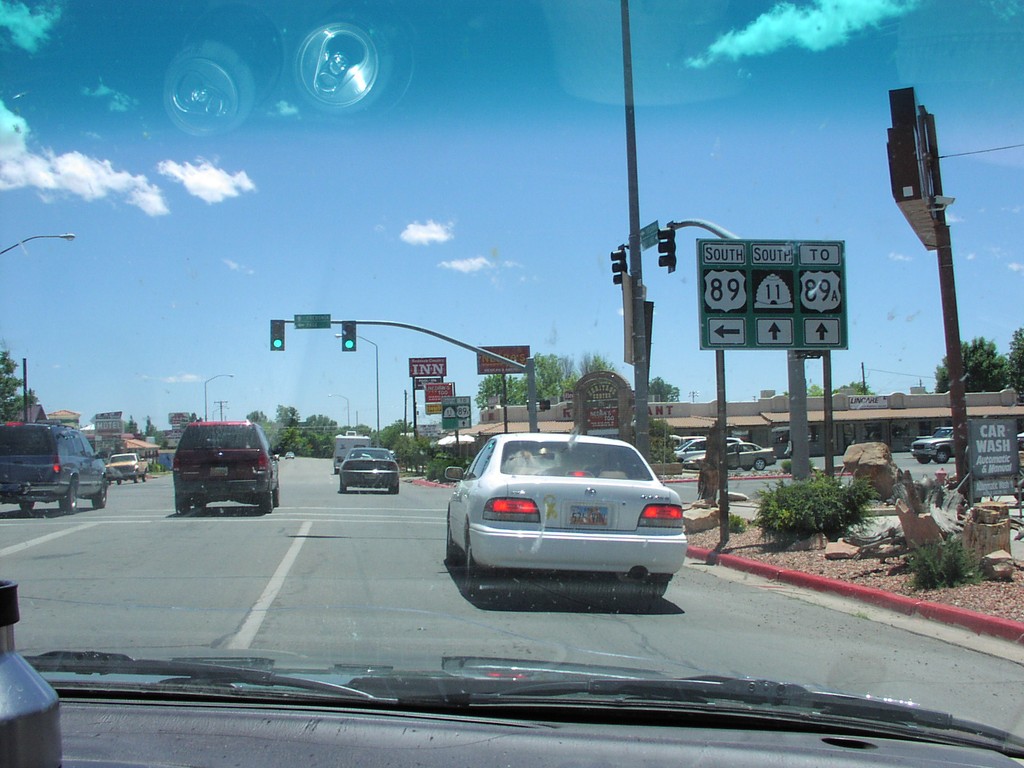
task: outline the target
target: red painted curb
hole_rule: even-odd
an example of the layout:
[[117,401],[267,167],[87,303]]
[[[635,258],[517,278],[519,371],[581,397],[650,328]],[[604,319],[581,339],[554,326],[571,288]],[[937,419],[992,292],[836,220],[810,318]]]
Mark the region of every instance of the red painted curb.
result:
[[690,546],[687,551],[688,556],[791,585],[841,595],[907,615],[915,615],[928,619],[965,628],[978,634],[989,635],[1024,646],[1024,623],[987,615],[950,605],[929,602],[891,593],[875,588],[858,585],[792,570],[729,554],[717,554],[708,549]]

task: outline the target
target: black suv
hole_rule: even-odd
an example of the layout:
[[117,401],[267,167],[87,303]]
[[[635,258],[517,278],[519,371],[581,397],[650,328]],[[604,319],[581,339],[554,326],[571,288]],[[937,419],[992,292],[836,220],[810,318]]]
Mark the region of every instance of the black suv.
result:
[[7,423],[0,426],[0,503],[18,503],[22,511],[31,511],[36,502],[58,502],[61,512],[70,513],[77,511],[79,497],[89,498],[94,509],[100,509],[106,506],[108,483],[104,461],[96,456],[89,442],[80,431],[63,425],[36,423]]
[[174,456],[173,471],[175,494],[175,509],[178,514],[187,513],[192,507],[203,508],[208,502],[227,501],[258,505],[261,513],[268,514],[279,505],[279,478],[277,457],[272,455],[266,435],[259,425],[248,421],[234,422],[196,422],[188,425],[183,433]]

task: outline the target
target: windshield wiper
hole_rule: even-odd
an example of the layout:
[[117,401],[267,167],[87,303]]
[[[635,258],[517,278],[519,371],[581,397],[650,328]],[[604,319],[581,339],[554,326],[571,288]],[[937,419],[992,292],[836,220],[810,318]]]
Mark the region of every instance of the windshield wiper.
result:
[[[230,692],[234,694],[244,694],[269,689],[281,694],[290,690],[309,694],[320,694],[331,700],[338,700],[393,704],[396,700],[381,696],[344,684],[291,674],[285,675],[272,671],[274,661],[263,657],[247,658],[217,658],[161,660],[137,659],[124,654],[90,651],[52,651],[25,658],[39,673],[69,673],[75,675],[108,675],[117,677],[104,682],[115,683],[117,688],[125,687],[181,691],[198,694]],[[77,687],[81,685],[98,688],[96,679],[81,680],[62,678],[56,681],[51,676],[50,683],[62,693],[67,684]]]
[[994,748],[1008,754],[1024,757],[1024,740],[998,728],[958,718],[948,713],[923,708],[915,704],[898,700],[814,690],[800,685],[767,680],[721,676],[705,676],[677,679],[656,676],[651,678],[573,679],[510,679],[500,686],[491,683],[480,686],[466,685],[465,705],[497,706],[526,704],[533,706],[578,704],[586,707],[605,706],[636,711],[686,711],[764,719],[792,721],[801,724],[863,731]]

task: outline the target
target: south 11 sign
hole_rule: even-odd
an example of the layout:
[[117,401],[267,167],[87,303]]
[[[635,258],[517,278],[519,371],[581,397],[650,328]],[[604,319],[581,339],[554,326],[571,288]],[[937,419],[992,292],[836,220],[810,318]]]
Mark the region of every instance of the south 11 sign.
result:
[[845,286],[845,243],[841,241],[796,241],[699,239],[697,243],[701,349],[785,349],[818,350],[846,349],[848,345]]

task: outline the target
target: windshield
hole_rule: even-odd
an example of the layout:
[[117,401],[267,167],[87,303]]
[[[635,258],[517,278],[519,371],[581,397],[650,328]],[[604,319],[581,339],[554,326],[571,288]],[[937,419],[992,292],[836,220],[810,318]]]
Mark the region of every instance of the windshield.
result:
[[[1006,637],[1024,619],[1017,477],[987,479],[977,497],[1003,504],[964,585],[920,587],[896,502],[918,497],[946,534],[960,538],[973,504],[899,493],[898,473],[967,495],[967,420],[1006,424],[1005,436],[981,434],[998,453],[1024,428],[1024,245],[1024,4],[1015,0],[751,0],[372,0],[128,2],[117,0],[0,0],[0,421],[62,423],[100,456],[142,459],[146,475],[102,487],[69,459],[59,480],[0,469],[0,572],[19,584],[18,651],[30,659],[52,652],[121,654],[134,660],[239,660],[322,681],[340,669],[463,675],[451,658],[632,670],[639,677],[748,677],[915,704],[1024,735],[1020,644]],[[873,485],[856,524],[837,525],[788,505],[778,516],[814,518],[797,536],[768,527],[766,494],[833,471],[841,490],[822,490],[815,504],[859,493],[843,457],[879,444],[881,470],[859,469]],[[958,393],[965,397],[963,443],[911,450],[919,435],[952,436]],[[733,449],[721,465],[703,456],[721,416]],[[0,428],[0,459],[44,437]],[[900,597],[882,606],[840,594],[848,584]],[[344,456],[396,460],[395,466],[341,470]],[[748,577],[730,557],[760,564]],[[1006,549],[985,573],[980,558]]]

